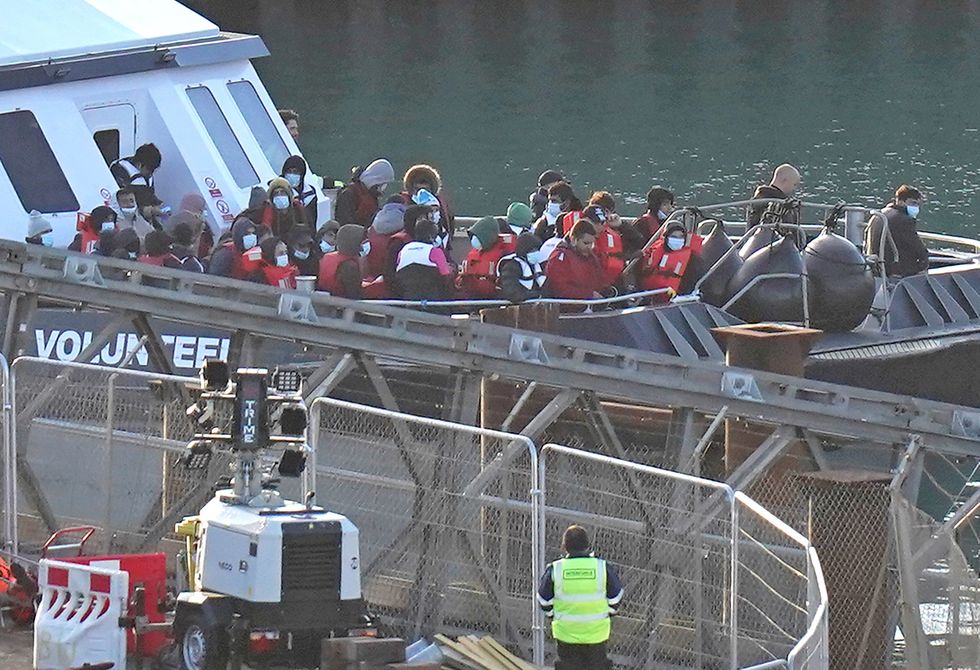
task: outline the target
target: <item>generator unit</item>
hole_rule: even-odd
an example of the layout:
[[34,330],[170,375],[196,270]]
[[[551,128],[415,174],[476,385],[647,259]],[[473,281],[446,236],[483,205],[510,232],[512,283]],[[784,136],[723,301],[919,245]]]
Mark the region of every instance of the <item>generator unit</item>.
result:
[[[315,506],[315,476],[304,472],[309,448],[306,440],[307,418],[297,373],[268,374],[265,369],[240,369],[232,376],[222,361],[207,361],[202,371],[202,394],[188,412],[201,428],[189,446],[186,461],[189,467],[206,467],[218,448],[231,449],[233,476],[194,517],[185,518],[176,530],[185,537],[189,590],[178,595],[173,632],[186,670],[225,670],[229,661],[264,664],[281,661],[309,668],[318,665],[321,640],[370,625],[361,592],[357,526],[344,516]],[[281,477],[303,477],[304,503],[285,500],[275,487]]]

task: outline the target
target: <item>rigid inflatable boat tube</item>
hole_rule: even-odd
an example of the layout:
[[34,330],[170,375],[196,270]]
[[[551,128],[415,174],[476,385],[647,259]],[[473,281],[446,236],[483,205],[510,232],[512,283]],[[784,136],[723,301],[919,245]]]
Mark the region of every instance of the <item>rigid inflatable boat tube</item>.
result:
[[[730,298],[727,287],[731,279],[742,265],[743,262],[737,251],[729,254],[719,266],[704,279],[699,288],[703,302],[720,307]],[[733,246],[724,229],[724,224],[716,221],[713,230],[703,238],[701,254],[701,266],[706,272],[720,260]]]
[[792,278],[783,277],[763,279],[757,282],[729,308],[729,312],[747,322],[776,321],[803,322],[803,298],[802,281],[798,276],[804,272],[803,258],[790,237],[780,237],[776,242],[756,251],[745,261],[729,283],[728,292],[733,296],[748,285],[754,278],[768,274],[787,274],[798,275]]
[[843,237],[826,230],[806,245],[803,253],[804,263],[808,276],[808,289],[809,307],[812,327],[832,332],[847,332],[861,324],[869,313],[875,294],[875,282],[870,266],[855,245]]

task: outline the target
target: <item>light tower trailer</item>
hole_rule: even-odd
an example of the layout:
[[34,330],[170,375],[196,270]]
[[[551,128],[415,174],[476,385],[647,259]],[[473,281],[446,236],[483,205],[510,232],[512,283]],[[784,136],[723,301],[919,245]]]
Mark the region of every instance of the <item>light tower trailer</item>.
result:
[[[224,670],[227,666],[283,664],[305,667],[318,666],[322,638],[343,635],[370,625],[360,587],[358,530],[348,518],[313,505],[315,474],[304,477],[304,503],[285,500],[274,487],[273,467],[282,476],[298,477],[303,473],[309,448],[306,441],[307,415],[302,399],[298,373],[276,373],[270,390],[268,372],[263,369],[240,369],[232,377],[223,361],[207,361],[201,371],[203,391],[200,400],[187,411],[204,429],[189,446],[188,464],[209,460],[214,449],[221,446],[231,448],[233,477],[230,489],[218,490],[196,517],[188,517],[177,528],[187,539],[187,567],[190,590],[178,595],[174,623],[174,638],[186,670]],[[282,454],[272,467],[263,467],[263,453],[273,447],[282,449]],[[230,428],[222,429],[214,417],[226,416],[231,406]],[[270,419],[277,409],[279,434],[271,434]]]

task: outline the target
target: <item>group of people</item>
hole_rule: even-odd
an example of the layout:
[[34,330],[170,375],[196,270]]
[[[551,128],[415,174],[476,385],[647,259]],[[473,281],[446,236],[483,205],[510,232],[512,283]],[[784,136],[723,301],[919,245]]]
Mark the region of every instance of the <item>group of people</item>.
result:
[[[355,170],[338,193],[333,219],[317,225],[317,191],[308,181],[308,168],[302,156],[290,156],[266,187],[253,187],[248,207],[234,218],[232,225],[215,240],[203,197],[199,193],[186,194],[176,210],[164,205],[154,192],[153,175],[163,159],[154,144],[144,144],[132,156],[116,160],[109,168],[119,184],[114,207],[100,206],[80,219],[71,250],[295,289],[297,276],[316,277],[316,288],[348,299],[399,299],[419,301],[503,299],[518,303],[541,296],[583,302],[643,290],[652,302],[662,302],[679,293],[688,293],[705,271],[700,259],[701,237],[670,216],[675,207],[674,194],[658,185],[648,190],[644,214],[630,222],[622,220],[611,192],[595,191],[584,204],[567,178],[554,169],[541,173],[527,203],[512,202],[503,217],[482,217],[466,230],[470,250],[454,255],[455,218],[438,170],[426,164],[413,165],[403,174],[400,192],[386,193],[396,176],[392,164],[383,157]],[[887,221],[872,220],[868,244],[884,249],[889,275],[911,274],[927,268],[928,256],[914,229],[922,197],[916,189],[904,185],[883,212]],[[789,164],[778,166],[770,183],[759,187],[753,197],[789,201],[800,184],[800,172]],[[49,244],[51,228],[40,215],[30,217],[27,243]],[[773,209],[760,205],[748,210],[748,226],[772,219]],[[798,209],[775,210],[777,219],[798,224]],[[291,132],[299,130],[294,117]]]

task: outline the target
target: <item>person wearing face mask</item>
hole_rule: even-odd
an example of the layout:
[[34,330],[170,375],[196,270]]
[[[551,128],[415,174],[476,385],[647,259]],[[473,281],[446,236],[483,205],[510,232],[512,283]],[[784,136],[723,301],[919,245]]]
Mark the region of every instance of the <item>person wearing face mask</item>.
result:
[[512,232],[500,233],[497,221],[493,217],[487,216],[480,219],[467,230],[470,239],[471,249],[462,263],[457,280],[457,287],[464,298],[477,300],[495,298],[497,291],[498,267],[503,257],[513,253],[516,248],[516,237]]
[[425,189],[420,189],[412,198],[412,202],[417,206],[426,208],[429,220],[437,224],[438,231],[435,240],[436,245],[441,247],[446,250],[447,259],[449,258],[452,247],[452,237],[454,232],[449,225],[448,221],[444,215],[441,203],[437,197]]
[[128,260],[135,260],[139,257],[142,244],[134,229],[129,228],[118,230],[114,242],[114,246],[113,257]]
[[563,175],[557,170],[546,170],[540,174],[537,183],[537,188],[529,195],[529,208],[531,209],[533,219],[537,219],[543,216],[549,199],[548,190],[555,183],[567,181]]
[[[779,166],[775,169],[770,183],[766,185],[759,185],[753,194],[752,199],[776,199],[783,200],[793,197],[801,183],[801,175],[797,168],[787,163]],[[758,204],[749,207],[747,211],[747,229],[751,228],[760,223],[765,212],[772,204]],[[800,223],[800,208],[792,208],[779,217],[780,222],[796,225]]]
[[247,215],[243,213],[236,218],[230,230],[230,236],[220,241],[217,247],[213,250],[208,263],[208,273],[213,275],[238,279],[245,279],[247,275],[242,260],[244,253],[258,244],[258,239],[255,225]]
[[560,238],[565,236],[580,218],[583,207],[581,202],[575,195],[570,185],[565,182],[559,182],[552,185],[548,191],[548,202],[543,216],[535,224],[533,231],[540,239],[545,240],[555,237]]
[[97,252],[100,233],[104,231],[115,230],[117,216],[115,211],[107,206],[99,206],[94,208],[89,215],[80,217],[77,226],[78,233],[68,248],[71,251],[76,251],[87,254],[93,254]]
[[260,268],[263,259],[262,252],[262,244],[265,240],[275,237],[268,226],[261,224],[255,227],[255,237],[258,243],[244,251],[241,258],[243,269],[246,275],[251,275]]
[[169,213],[169,209],[163,206],[163,202],[156,196],[153,175],[162,163],[162,155],[158,148],[152,143],[146,143],[137,148],[133,156],[120,158],[110,163],[110,171],[120,188],[133,191],[141,214],[148,221],[155,221],[156,218]]
[[336,250],[336,236],[340,226],[336,220],[331,219],[326,222],[319,228],[314,236],[314,242],[317,247],[319,257]]
[[250,273],[249,279],[254,282],[280,288],[296,288],[296,277],[298,273],[296,266],[290,263],[287,245],[277,237],[271,235],[259,243],[261,255],[257,268]]
[[412,205],[405,209],[402,228],[390,236],[388,243],[382,275],[388,292],[392,297],[401,297],[401,291],[398,281],[397,271],[398,255],[405,246],[414,240],[414,234],[417,223],[423,220],[428,220],[428,208]]
[[268,202],[265,204],[260,223],[269,227],[274,235],[282,239],[286,238],[291,230],[297,227],[305,228],[311,230],[307,222],[305,209],[293,196],[293,189],[284,178],[276,178],[270,181],[268,192]]
[[296,228],[291,231],[287,239],[287,244],[291,263],[297,267],[299,276],[316,276],[318,273],[320,254],[314,252],[313,238],[309,230],[304,228]]
[[699,256],[696,250],[700,248],[700,237],[692,233],[689,238],[686,230],[681,222],[671,222],[665,229],[663,236],[659,238],[644,251],[638,272],[639,280],[639,289],[643,291],[663,289],[669,289],[668,293],[652,296],[650,302],[654,304],[665,303],[675,296],[690,293],[701,273]]
[[395,273],[401,296],[408,300],[445,300],[451,297],[453,284],[452,279],[453,270],[447,260],[444,250],[434,243],[439,230],[436,224],[427,218],[420,218],[415,224],[413,234],[414,240],[405,245],[398,254]]
[[[608,287],[603,280],[602,268],[594,251],[596,240],[596,232],[592,222],[581,218],[573,227],[569,235],[552,252],[545,268],[546,280],[544,287],[544,294],[549,297],[582,300],[601,298],[601,291]],[[582,311],[578,306],[568,310]]]
[[135,231],[141,242],[150,231],[154,230],[154,226],[142,216],[137,205],[136,196],[132,189],[125,188],[117,191],[115,196],[117,205],[117,226],[120,230],[131,229]]
[[498,289],[500,297],[515,303],[541,297],[545,279],[543,264],[547,261],[546,252],[541,250],[542,242],[528,230],[518,235],[515,251],[501,258],[498,267]]
[[881,210],[887,221],[887,236],[885,232],[885,226],[880,217],[873,217],[866,233],[865,254],[879,256],[882,252],[882,238],[884,234],[884,255],[885,271],[889,277],[903,277],[913,275],[927,270],[929,266],[929,254],[917,231],[917,219],[919,215],[923,198],[920,190],[908,185],[902,185],[895,192],[894,200],[890,202]]
[[304,209],[306,218],[310,226],[310,233],[316,230],[318,196],[314,186],[306,182],[308,167],[306,162],[301,156],[293,155],[286,159],[282,167],[281,177],[289,183],[293,190],[295,198]]
[[596,243],[595,252],[602,268],[604,284],[621,289],[625,283],[622,275],[626,262],[626,255],[623,245],[623,239],[621,234],[622,222],[618,215],[598,205],[589,205],[583,212],[583,220],[587,220],[594,224],[596,231]]
[[342,225],[337,234],[337,249],[325,255],[320,261],[317,276],[317,288],[336,296],[351,299],[362,299],[362,289],[361,258],[366,255],[369,248],[363,227],[355,224]]
[[417,164],[409,168],[406,172],[403,179],[403,190],[400,195],[403,203],[407,206],[415,203],[413,198],[419,191],[423,189],[437,197],[440,207],[440,219],[438,223],[451,231],[455,231],[455,219],[449,199],[440,174],[434,167],[424,164]]
[[351,181],[338,194],[334,214],[336,219],[341,225],[356,224],[365,227],[369,226],[380,207],[380,199],[387,187],[394,179],[394,169],[387,159],[377,159],[365,167],[353,169]]
[[641,251],[674,210],[674,195],[670,190],[657,186],[649,190],[646,197],[647,205],[646,211],[632,223],[633,232],[624,238],[629,242],[625,249],[628,254],[634,255]]
[[30,213],[25,241],[28,244],[38,245],[50,247],[53,245],[53,229],[51,225],[40,213],[35,210]]
[[178,270],[181,266],[179,259],[176,258],[172,252],[172,241],[169,235],[162,231],[152,231],[146,235],[144,242],[145,251],[143,255],[138,258],[138,262],[159,267],[165,267]]

